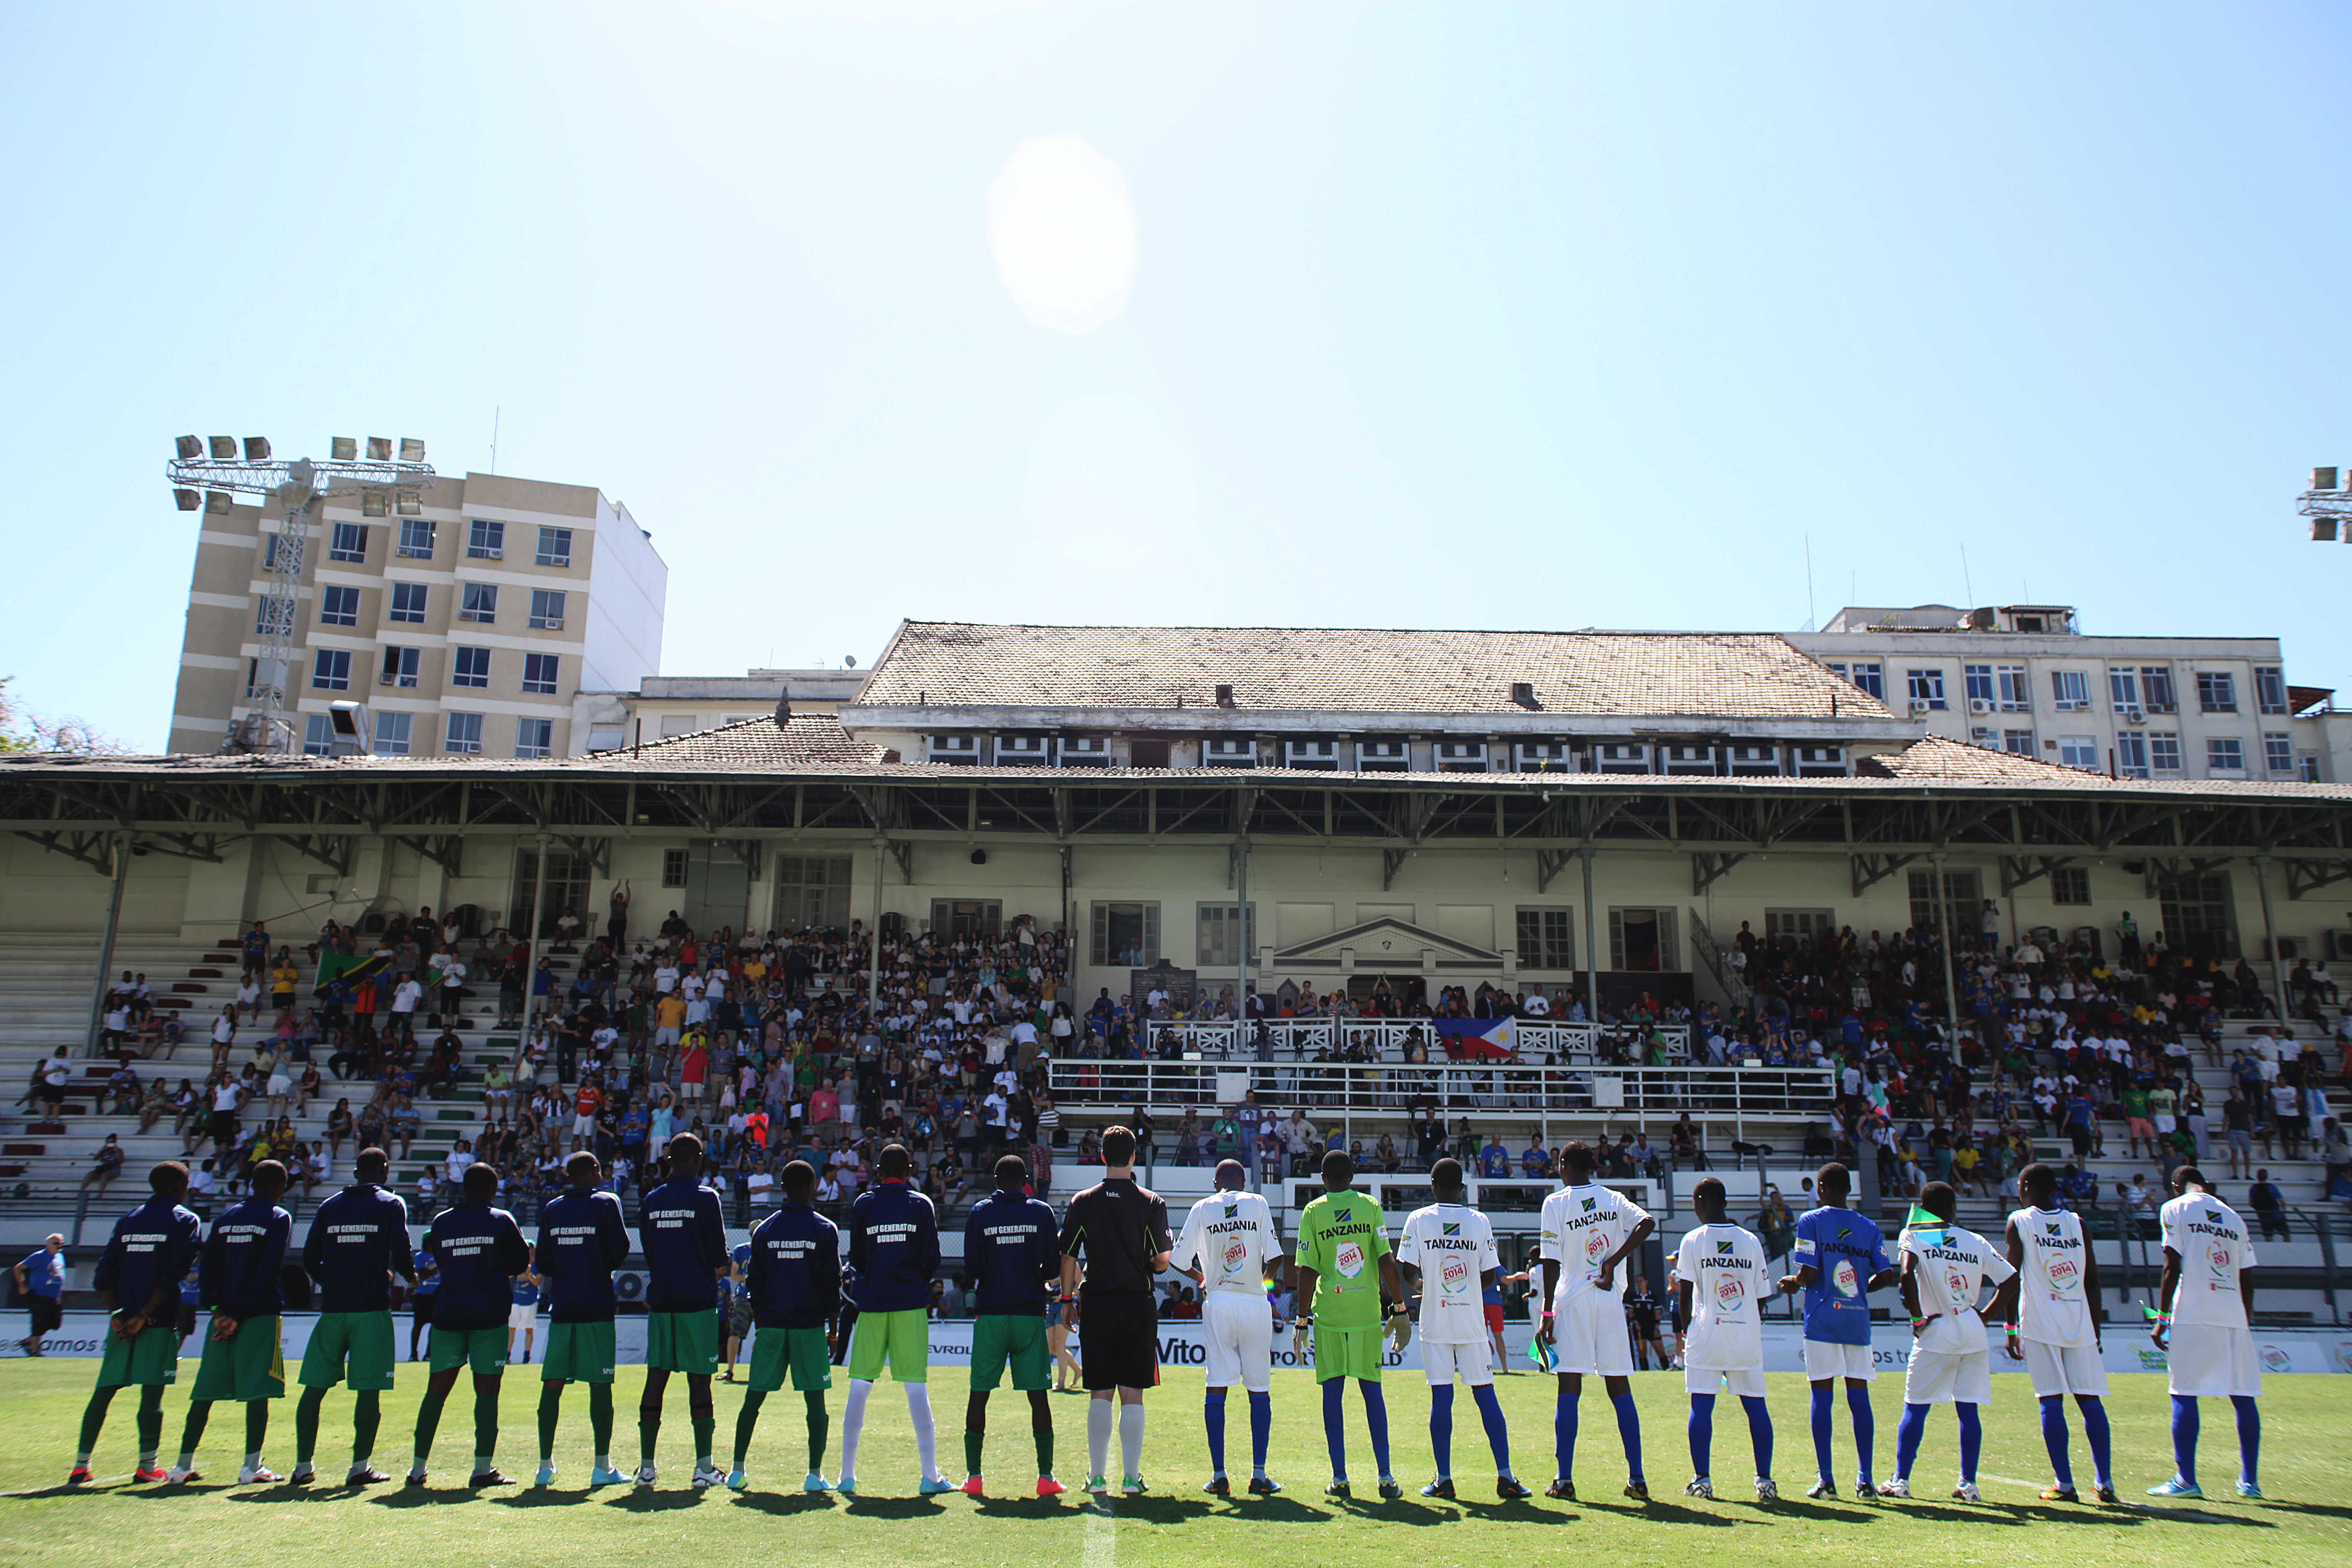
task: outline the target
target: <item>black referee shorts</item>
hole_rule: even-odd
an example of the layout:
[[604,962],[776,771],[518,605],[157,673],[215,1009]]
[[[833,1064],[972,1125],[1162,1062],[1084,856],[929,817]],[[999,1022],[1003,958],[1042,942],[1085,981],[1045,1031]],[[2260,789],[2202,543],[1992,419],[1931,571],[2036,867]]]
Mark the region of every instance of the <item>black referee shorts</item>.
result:
[[58,1298],[33,1295],[28,1298],[31,1334],[36,1337],[56,1331],[61,1324],[61,1300]]
[[1149,1294],[1082,1294],[1079,1305],[1079,1345],[1085,1387],[1091,1392],[1122,1387],[1147,1388],[1159,1384],[1158,1321],[1155,1299]]

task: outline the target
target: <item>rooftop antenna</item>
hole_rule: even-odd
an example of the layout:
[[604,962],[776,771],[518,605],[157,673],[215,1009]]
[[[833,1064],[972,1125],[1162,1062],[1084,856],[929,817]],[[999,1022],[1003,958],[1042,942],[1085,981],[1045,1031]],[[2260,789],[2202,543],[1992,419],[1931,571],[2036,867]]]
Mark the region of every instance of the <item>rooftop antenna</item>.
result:
[[1975,601],[1964,542],[1959,548],[1963,569],[1966,597],[1965,603],[1968,607],[1974,608]]
[[489,472],[494,476],[498,471],[498,452],[499,424],[502,412],[502,405],[494,405],[494,423],[493,437],[490,448]]
[[1813,581],[1810,550],[1810,533],[1805,536],[1805,552],[1808,598],[1808,631],[1813,630],[1819,625],[1814,602]]

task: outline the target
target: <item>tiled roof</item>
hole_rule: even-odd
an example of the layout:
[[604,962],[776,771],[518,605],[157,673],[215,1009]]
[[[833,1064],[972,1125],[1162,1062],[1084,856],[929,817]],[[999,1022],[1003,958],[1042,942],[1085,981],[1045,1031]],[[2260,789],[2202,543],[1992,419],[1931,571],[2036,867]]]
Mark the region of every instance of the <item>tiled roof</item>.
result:
[[842,769],[862,771],[885,765],[885,748],[854,740],[832,714],[794,713],[782,731],[768,716],[747,720],[636,747],[599,753],[578,762],[623,771],[801,772]]
[[904,624],[866,682],[859,706],[949,705],[999,708],[1162,709],[1211,707],[1219,684],[1230,684],[1237,709],[1381,713],[1517,713],[1512,683],[1529,682],[1543,710],[1566,715],[1889,719],[1885,707],[1774,635],[1299,628],[1054,626],[909,621]]
[[2024,788],[2073,787],[2111,788],[2114,783],[2104,773],[1930,735],[1897,752],[1864,758],[1857,764],[1857,771],[1866,776],[1874,773],[1912,783],[1981,784]]

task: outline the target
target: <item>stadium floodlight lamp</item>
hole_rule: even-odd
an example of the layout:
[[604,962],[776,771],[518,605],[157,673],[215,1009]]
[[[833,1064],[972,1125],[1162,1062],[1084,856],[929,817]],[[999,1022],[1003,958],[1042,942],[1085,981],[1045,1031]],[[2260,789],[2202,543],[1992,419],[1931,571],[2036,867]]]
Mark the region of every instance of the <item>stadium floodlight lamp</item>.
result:
[[392,444],[389,438],[371,436],[367,440],[367,456],[370,462],[387,462],[391,460]]
[[402,437],[399,442],[400,460],[403,464],[422,463],[425,459],[425,443],[419,438]]
[[271,456],[271,445],[268,438],[263,437],[249,437],[244,439],[244,455],[247,461],[251,462],[267,461]]
[[338,462],[352,462],[357,459],[357,442],[355,437],[339,436],[331,437],[331,459]]
[[2315,542],[2335,542],[2337,537],[2337,519],[2328,516],[2316,516],[2311,520],[2311,539]]
[[184,435],[175,438],[176,457],[183,461],[194,461],[201,459],[205,453],[204,442],[194,435]]
[[421,516],[422,510],[421,493],[413,491],[402,491],[397,494],[395,507],[397,514],[404,517]]
[[177,508],[184,511],[198,510],[204,504],[204,497],[198,490],[183,488],[175,488],[173,492]]
[[206,492],[205,499],[205,511],[210,515],[226,515],[231,512],[234,503],[233,496],[227,492],[214,490]]
[[362,493],[362,515],[371,518],[379,518],[387,515],[386,497],[383,491],[371,490]]
[[225,436],[214,436],[209,438],[210,458],[216,461],[236,461],[239,456],[239,447],[236,437]]

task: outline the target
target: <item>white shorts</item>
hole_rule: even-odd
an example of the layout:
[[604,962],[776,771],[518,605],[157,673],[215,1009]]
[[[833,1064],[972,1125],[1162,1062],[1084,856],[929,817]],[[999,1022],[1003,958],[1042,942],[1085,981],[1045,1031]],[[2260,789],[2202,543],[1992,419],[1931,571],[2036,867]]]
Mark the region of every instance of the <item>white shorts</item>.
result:
[[281,1097],[287,1095],[290,1087],[290,1080],[285,1074],[273,1074],[268,1080],[267,1092],[269,1097]]
[[575,1115],[572,1129],[574,1137],[593,1137],[596,1130],[596,1123],[593,1115]]
[[1213,1289],[1206,1293],[1202,1306],[1202,1334],[1206,1354],[1206,1384],[1212,1387],[1230,1387],[1237,1384],[1253,1393],[1271,1390],[1272,1308],[1262,1293]]
[[1915,1342],[1906,1370],[1904,1398],[1906,1404],[1969,1403],[1981,1405],[1990,1400],[1990,1354],[1989,1349],[1952,1352],[1923,1351]]
[[2262,1377],[2259,1357],[2249,1330],[2195,1323],[2175,1325],[2170,1334],[2168,1362],[2168,1392],[2175,1395],[2207,1397],[2260,1396]]
[[1761,1369],[1722,1369],[1685,1367],[1685,1389],[1690,1394],[1717,1394],[1727,1391],[1739,1397],[1762,1397],[1766,1391]]
[[2030,1340],[2021,1340],[2024,1362],[2037,1398],[2068,1394],[2105,1398],[2108,1393],[2108,1376],[2099,1350],[2093,1346],[2063,1347]]
[[510,1309],[509,1322],[509,1330],[522,1329],[527,1330],[535,1327],[537,1310],[537,1303],[513,1303]]
[[1874,1351],[1872,1345],[1832,1342],[1806,1339],[1803,1342],[1804,1371],[1809,1381],[1843,1378],[1867,1382],[1875,1380]]
[[1461,1343],[1441,1342],[1423,1339],[1420,1342],[1426,1380],[1431,1387],[1451,1386],[1457,1374],[1465,1383],[1474,1386],[1491,1384],[1493,1378],[1492,1348],[1486,1340]]
[[656,1047],[676,1046],[680,1042],[681,1031],[678,1026],[665,1026],[657,1027],[655,1031],[652,1044]]
[[1554,1303],[1555,1372],[1605,1375],[1631,1375],[1634,1369],[1630,1335],[1622,1299],[1612,1292],[1587,1291],[1571,1298],[1563,1290],[1556,1294]]

